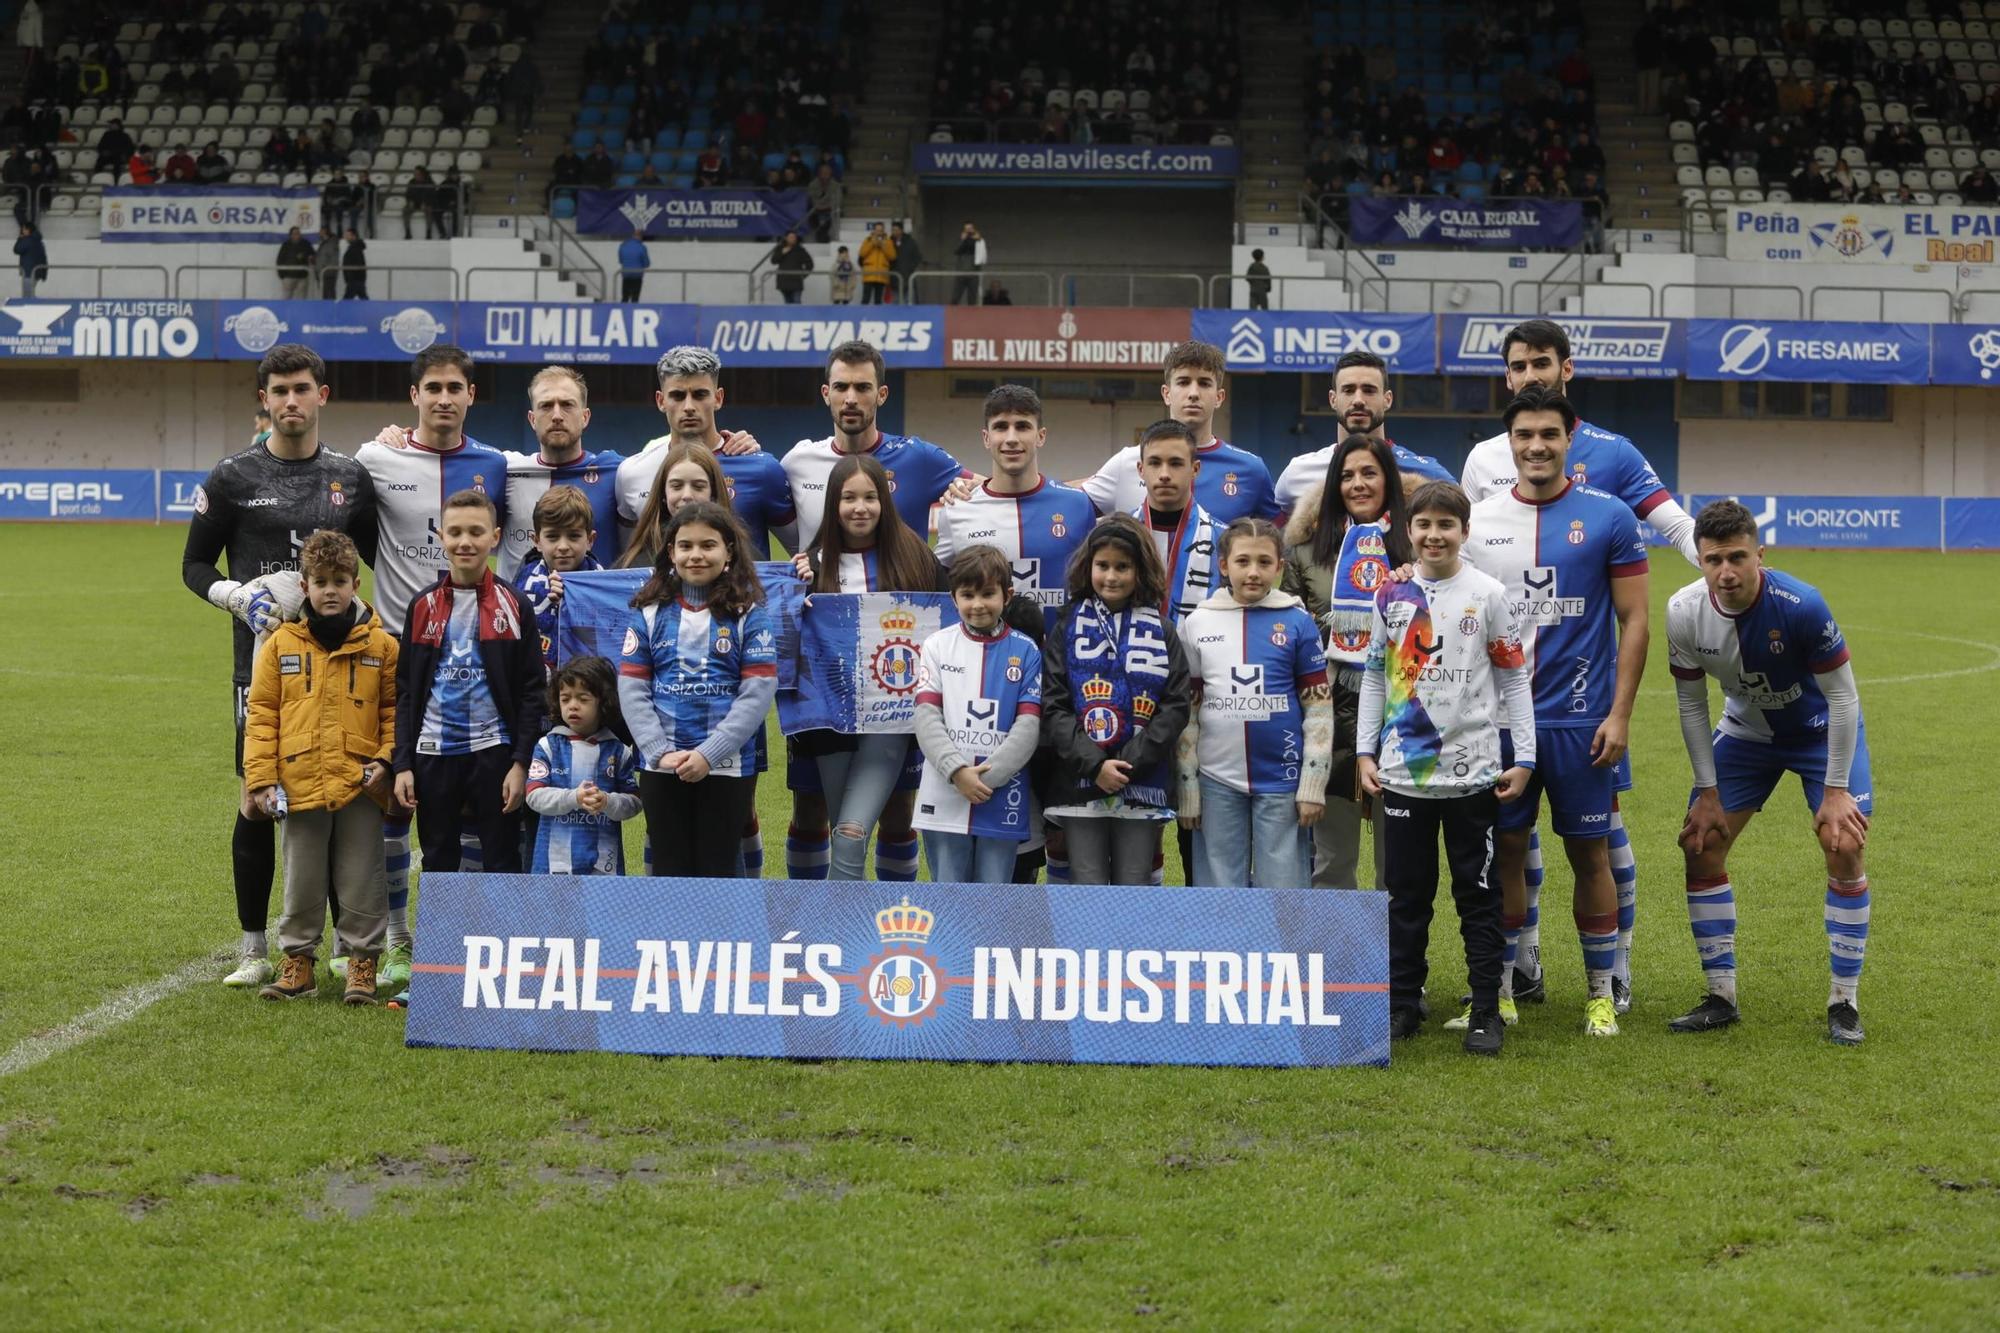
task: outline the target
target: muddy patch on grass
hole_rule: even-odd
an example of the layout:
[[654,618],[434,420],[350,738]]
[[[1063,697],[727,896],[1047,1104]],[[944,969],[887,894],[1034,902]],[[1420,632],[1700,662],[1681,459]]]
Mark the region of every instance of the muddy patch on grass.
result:
[[240,1183],[240,1177],[234,1174],[228,1173],[201,1172],[188,1177],[187,1184],[193,1187],[224,1187]]
[[370,1166],[333,1172],[327,1176],[322,1196],[304,1206],[305,1218],[315,1221],[343,1218],[354,1221],[370,1215],[385,1194],[438,1189],[459,1184],[468,1176],[474,1160],[469,1154],[432,1144],[420,1158],[401,1158],[377,1153]]
[[143,1220],[146,1216],[166,1202],[163,1198],[142,1193],[126,1203],[122,1210],[127,1217],[133,1220]]

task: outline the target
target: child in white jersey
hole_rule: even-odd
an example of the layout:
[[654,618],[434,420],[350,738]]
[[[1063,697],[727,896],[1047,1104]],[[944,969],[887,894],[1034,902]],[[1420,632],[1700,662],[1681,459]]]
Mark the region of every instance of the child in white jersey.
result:
[[[1376,594],[1357,733],[1360,784],[1384,806],[1384,877],[1389,894],[1391,1035],[1409,1038],[1421,1029],[1428,935],[1438,876],[1437,841],[1442,830],[1467,961],[1471,995],[1466,1012],[1447,1026],[1465,1031],[1464,1048],[1472,1054],[1499,1054],[1504,1024],[1514,1022],[1513,1001],[1500,999],[1503,940],[1500,893],[1491,854],[1499,801],[1519,798],[1536,760],[1532,698],[1519,633],[1503,586],[1458,558],[1469,529],[1470,506],[1463,492],[1450,482],[1429,482],[1410,501],[1409,536],[1418,561],[1414,578],[1384,586]],[[1501,768],[1500,705],[1513,743],[1513,766]]]
[[1034,642],[1001,619],[1011,593],[1010,561],[996,547],[981,544],[965,549],[953,560],[948,577],[960,623],[932,634],[920,649],[915,732],[925,760],[913,825],[923,831],[933,881],[1009,883],[1020,844],[1032,835],[1036,816],[1026,767],[1040,736],[1042,661]]
[[1306,888],[1309,875],[1304,833],[1320,818],[1330,769],[1333,720],[1327,669],[1316,626],[1299,599],[1278,589],[1283,565],[1281,533],[1266,519],[1242,518],[1228,525],[1220,540],[1221,569],[1229,587],[1203,602],[1178,625],[1190,672],[1195,714],[1180,738],[1180,822],[1196,830],[1192,883],[1208,886]]
[[621,823],[640,813],[636,755],[613,730],[617,715],[616,677],[611,662],[600,656],[576,656],[558,668],[549,686],[551,715],[560,719],[559,725],[538,741],[528,774],[526,804],[538,818],[530,870],[538,874],[623,874],[625,869]]

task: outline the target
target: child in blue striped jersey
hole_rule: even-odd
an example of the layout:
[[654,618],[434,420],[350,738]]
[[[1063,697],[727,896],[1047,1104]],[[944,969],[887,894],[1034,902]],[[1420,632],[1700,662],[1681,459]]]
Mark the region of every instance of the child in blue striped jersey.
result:
[[528,773],[526,804],[539,817],[531,868],[533,873],[580,874],[624,874],[625,867],[620,823],[640,813],[637,757],[616,735],[617,702],[615,670],[606,658],[579,655],[560,667],[550,685],[550,710],[561,722],[538,742]]

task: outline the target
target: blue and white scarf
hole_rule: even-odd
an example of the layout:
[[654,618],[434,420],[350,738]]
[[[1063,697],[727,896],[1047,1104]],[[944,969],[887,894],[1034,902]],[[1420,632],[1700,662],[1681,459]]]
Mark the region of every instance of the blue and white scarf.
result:
[[[1062,649],[1066,654],[1072,706],[1086,735],[1110,757],[1151,720],[1164,699],[1169,677],[1169,650],[1164,619],[1153,608],[1129,604],[1124,611],[1113,612],[1094,597],[1077,602]],[[1128,803],[1164,808],[1171,806],[1168,764],[1164,758],[1144,769],[1135,769],[1121,794]],[[1103,795],[1092,780],[1077,783],[1078,797],[1093,800]]]
[[1323,625],[1327,633],[1326,657],[1339,666],[1361,669],[1366,663],[1371,635],[1376,590],[1385,585],[1391,568],[1385,542],[1385,522],[1349,522],[1334,568],[1330,589],[1330,608]]
[[[1166,561],[1168,577],[1161,612],[1168,623],[1176,623],[1219,588],[1214,568],[1222,529],[1207,511],[1191,500],[1168,536]],[[1149,503],[1143,503],[1132,513],[1150,532],[1154,530]]]

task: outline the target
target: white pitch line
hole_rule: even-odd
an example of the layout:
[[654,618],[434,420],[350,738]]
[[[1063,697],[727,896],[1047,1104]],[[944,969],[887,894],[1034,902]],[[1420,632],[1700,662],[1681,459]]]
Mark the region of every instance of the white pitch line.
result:
[[200,957],[175,971],[120,992],[106,1002],[51,1031],[24,1039],[0,1057],[0,1078],[22,1072],[131,1020],[151,1005],[189,987],[215,978],[217,965],[232,955],[225,949]]

